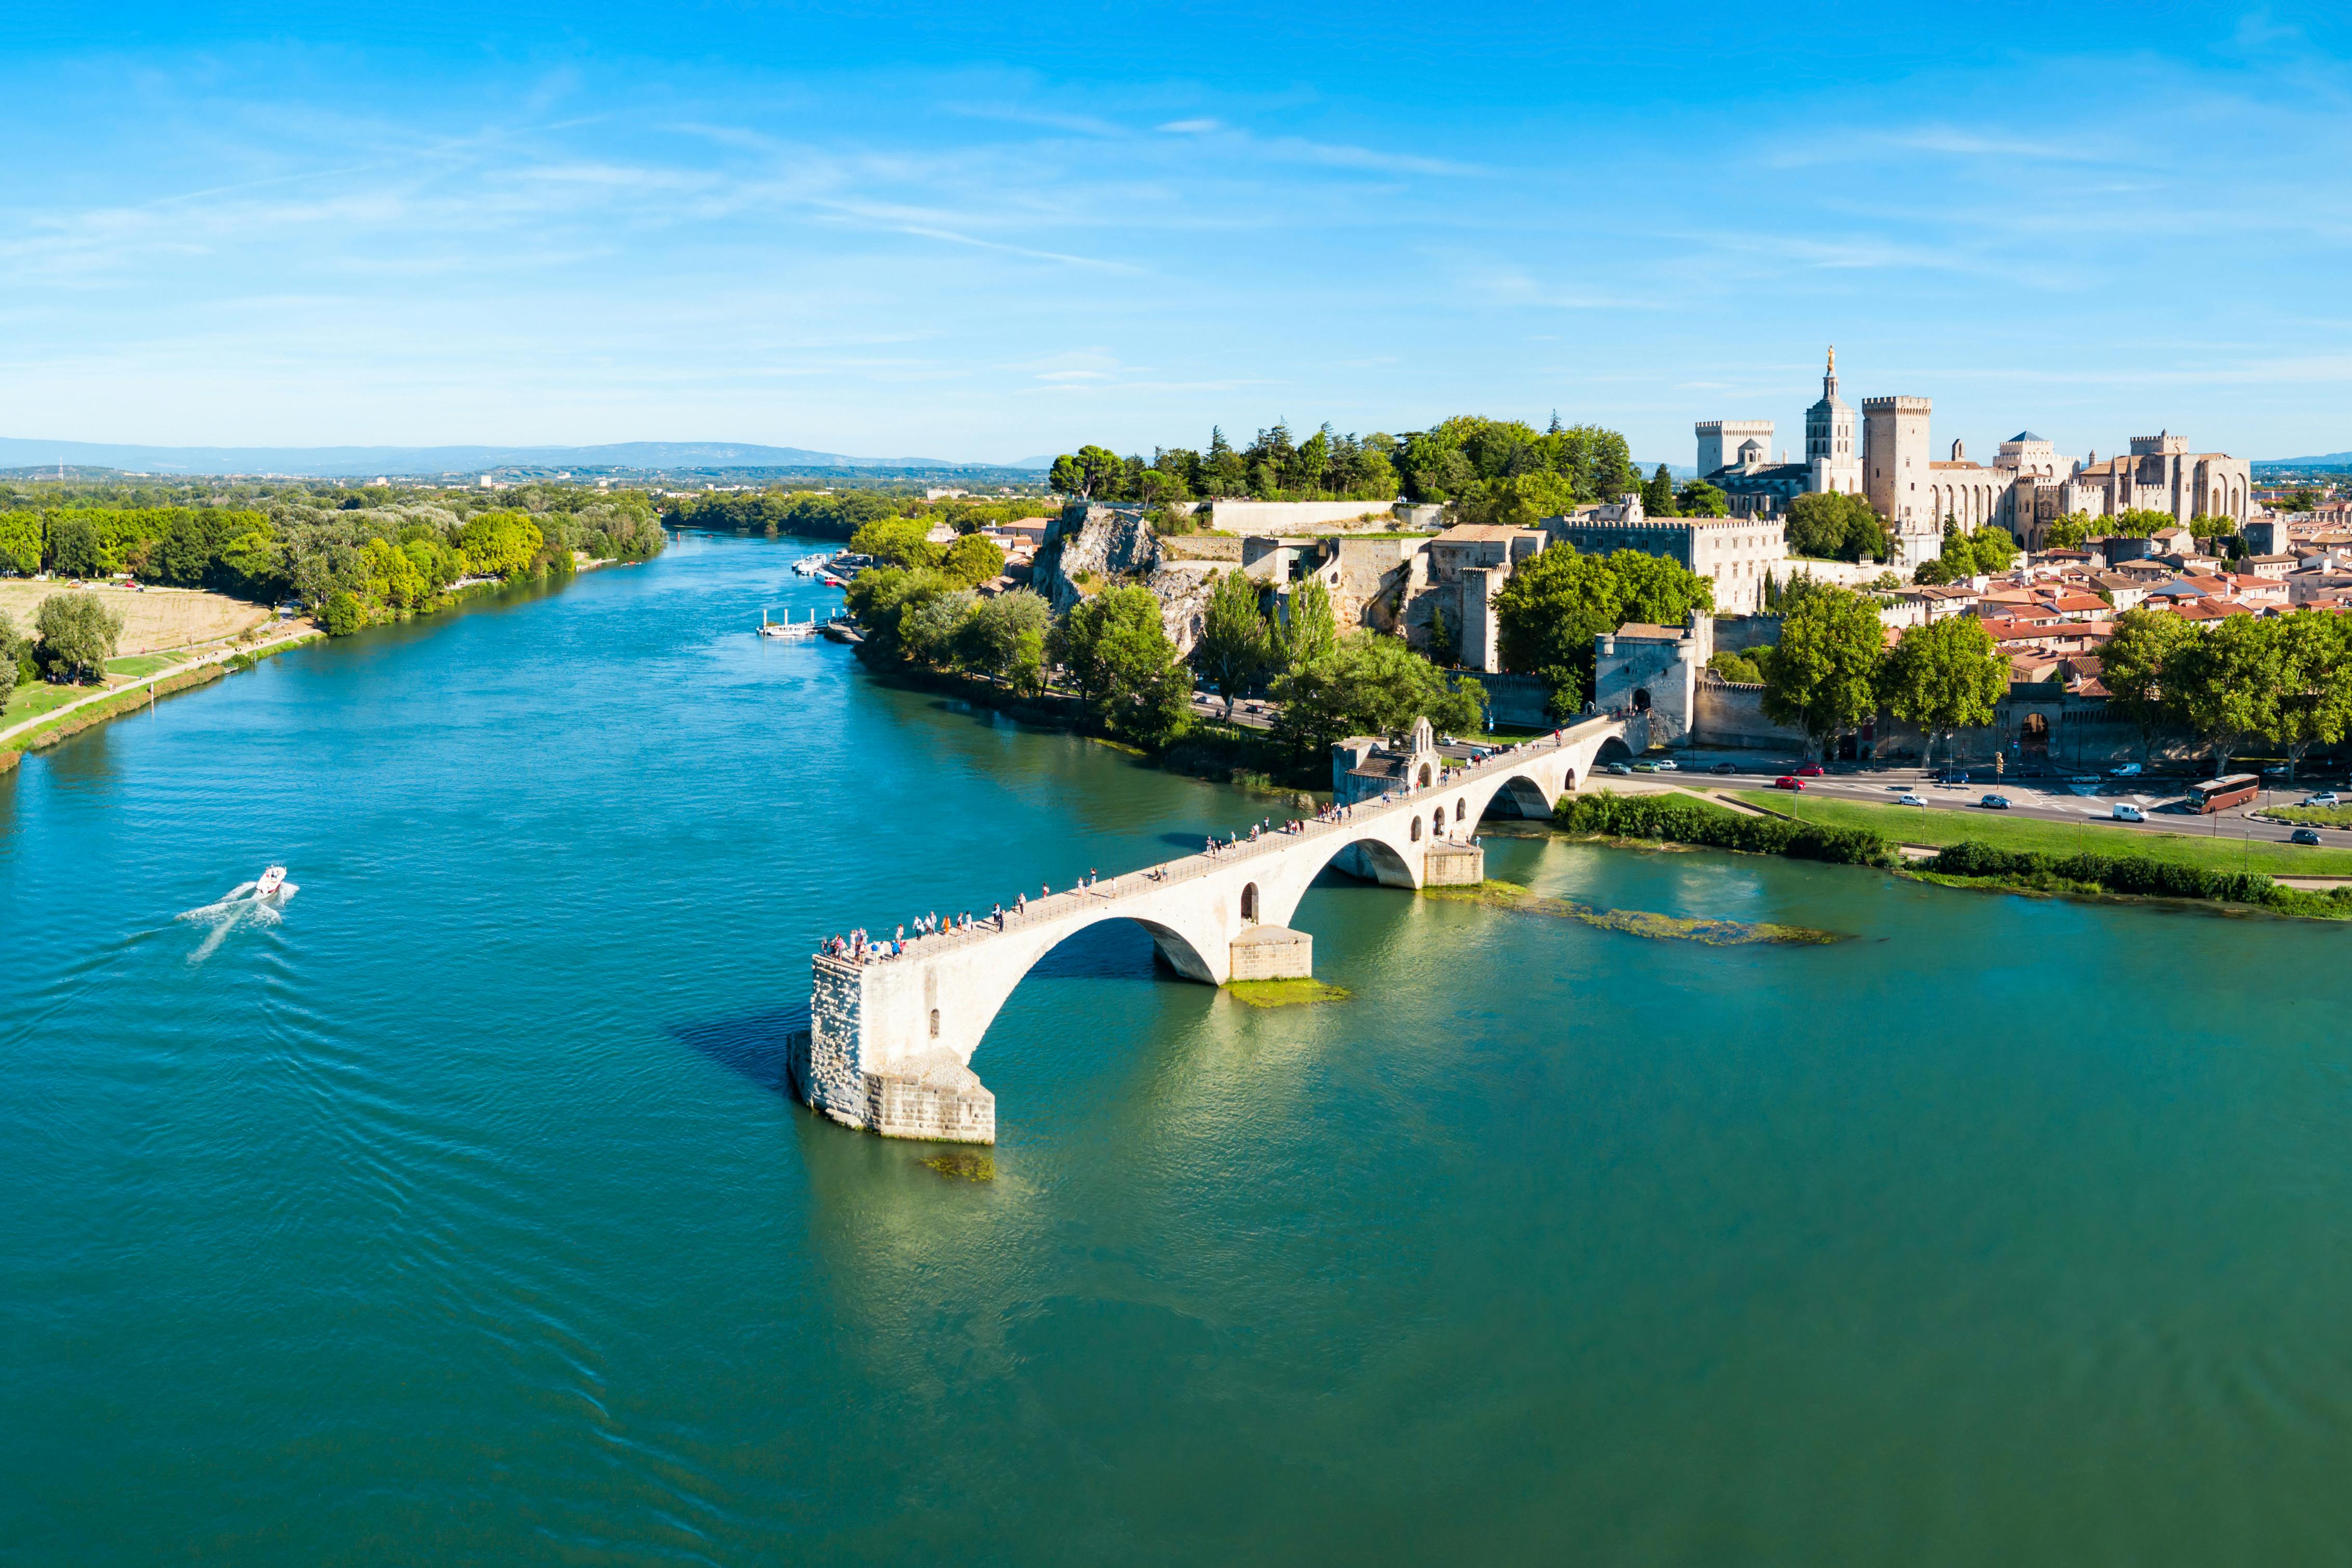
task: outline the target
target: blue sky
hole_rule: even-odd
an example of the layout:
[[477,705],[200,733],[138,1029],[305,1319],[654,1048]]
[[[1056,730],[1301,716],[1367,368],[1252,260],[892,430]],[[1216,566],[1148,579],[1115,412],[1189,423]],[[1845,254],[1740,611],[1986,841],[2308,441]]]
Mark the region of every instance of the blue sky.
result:
[[1838,344],[1845,395],[1932,395],[1935,438],[1981,448],[2028,425],[2076,457],[2168,426],[2198,446],[2260,458],[2352,448],[2352,26],[2320,8],[1894,6],[1159,7],[406,5],[337,20],[268,5],[68,6],[31,0],[0,16],[0,435],[165,443],[285,444],[736,439],[855,452],[1006,461],[1097,440],[1131,451],[1271,424],[1401,430],[1459,411],[1615,425],[1644,458],[1689,463],[1695,418],[1770,416],[1797,447],[1826,343]]

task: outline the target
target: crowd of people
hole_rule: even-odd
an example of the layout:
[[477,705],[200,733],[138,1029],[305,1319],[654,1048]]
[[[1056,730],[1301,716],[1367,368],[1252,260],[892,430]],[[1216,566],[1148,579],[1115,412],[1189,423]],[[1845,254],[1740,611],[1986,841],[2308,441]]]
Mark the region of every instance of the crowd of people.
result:
[[[860,964],[897,958],[926,936],[968,933],[988,928],[1001,932],[1028,914],[1029,900],[1018,894],[1011,905],[994,904],[984,921],[968,912],[942,918],[933,911],[898,927],[892,938],[873,938],[861,927],[826,939],[820,954]],[[1271,816],[1222,839],[1211,835],[1204,841],[1203,856],[1214,860],[1245,843],[1255,843],[1267,834],[1303,835],[1310,826],[1335,824],[1353,819],[1360,805],[1377,806],[1422,793],[1410,782],[1371,802],[1325,805],[1310,819],[1292,818],[1276,825]],[[1092,868],[1074,884],[1073,892],[1088,892],[1096,887],[1099,878]],[[1141,874],[1150,880],[1165,881],[1171,872],[1164,862]],[[1041,885],[1040,901],[1052,898],[1050,884]],[[1555,729],[1550,738],[1555,748],[1563,742],[1562,732]],[[1536,742],[1521,742],[1514,751]]]

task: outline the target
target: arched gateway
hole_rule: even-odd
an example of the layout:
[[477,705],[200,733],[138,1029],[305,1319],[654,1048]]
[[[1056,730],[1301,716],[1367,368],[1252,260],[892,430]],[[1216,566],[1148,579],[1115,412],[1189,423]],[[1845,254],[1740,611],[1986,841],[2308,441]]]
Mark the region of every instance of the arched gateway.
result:
[[1180,975],[1213,985],[1234,979],[1304,977],[1311,973],[1311,940],[1287,924],[1309,885],[1328,866],[1393,887],[1477,880],[1484,854],[1448,826],[1475,824],[1501,793],[1520,813],[1543,812],[1589,771],[1601,747],[1645,726],[1638,719],[1599,718],[1433,778],[1431,784],[1355,803],[1343,816],[1055,895],[972,930],[919,938],[895,958],[860,962],[822,954],[814,957],[810,1030],[789,1042],[796,1092],[835,1121],[889,1135],[992,1142],[995,1103],[969,1066],[991,1022],[1034,963],[1076,933],[1108,920],[1133,920],[1150,933],[1160,953]]

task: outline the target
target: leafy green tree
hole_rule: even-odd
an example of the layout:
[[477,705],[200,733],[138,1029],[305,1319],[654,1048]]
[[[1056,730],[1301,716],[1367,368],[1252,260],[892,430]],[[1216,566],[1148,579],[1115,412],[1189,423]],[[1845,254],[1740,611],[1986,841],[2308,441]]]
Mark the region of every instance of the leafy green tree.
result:
[[1048,602],[1037,593],[1023,587],[979,601],[962,624],[961,658],[968,668],[1007,682],[1019,690],[1033,690],[1042,671],[1045,636],[1053,622]]
[[100,576],[103,569],[97,526],[87,517],[68,515],[50,523],[47,541],[49,570],[57,575],[76,578]]
[[1276,657],[1272,631],[1259,605],[1260,586],[1238,569],[1223,574],[1213,585],[1192,659],[1203,683],[1223,697],[1229,721],[1236,699],[1266,673]]
[[2014,563],[2019,548],[2013,537],[2002,527],[1989,525],[1978,529],[1969,539],[1978,572],[1990,575],[2009,571]]
[[319,618],[320,626],[330,637],[338,637],[352,635],[366,624],[366,613],[358,596],[348,589],[339,589],[327,595]]
[[1729,499],[1726,491],[1701,478],[1684,487],[1677,498],[1677,508],[1681,515],[1693,517],[1719,518],[1729,515]]
[[2340,615],[2306,609],[2264,624],[2277,648],[2280,664],[2279,688],[2264,735],[2288,752],[2290,784],[2313,744],[2336,745],[2352,727],[2352,631]]
[[1547,711],[1562,720],[1578,711],[1591,692],[1595,637],[1632,620],[1675,626],[1712,608],[1712,584],[1669,558],[1621,550],[1606,557],[1584,554],[1563,543],[1546,550],[1517,571],[1493,598],[1504,668],[1542,679],[1552,692]]
[[933,597],[954,591],[942,574],[931,568],[874,567],[860,573],[849,584],[845,595],[846,605],[878,649],[904,656],[908,650],[901,636],[902,621],[909,612]]
[[1118,500],[1127,475],[1126,461],[1111,451],[1097,445],[1086,445],[1076,454],[1057,458],[1049,471],[1049,486],[1057,492],[1096,500]]
[[1763,670],[1755,655],[1761,649],[1744,652],[1730,650],[1718,650],[1710,657],[1707,668],[1723,680],[1742,684],[1761,685],[1765,679]]
[[1841,735],[1866,721],[1876,710],[1879,668],[1884,657],[1884,627],[1871,601],[1836,587],[1816,587],[1793,605],[1782,620],[1780,638],[1769,661],[1761,704],[1765,715],[1775,722],[1801,728],[1815,750],[1823,752]]
[[1667,465],[1660,463],[1642,489],[1643,511],[1649,516],[1670,517],[1677,515],[1674,483]]
[[2117,535],[2144,538],[2176,525],[2177,521],[2171,513],[2151,509],[2126,509],[2116,514],[2109,521],[2107,532]]
[[27,655],[30,641],[17,631],[12,618],[5,609],[0,609],[0,706],[5,706],[7,698],[19,682],[21,664]]
[[929,568],[940,565],[941,550],[927,539],[930,525],[921,519],[893,517],[870,521],[859,526],[850,539],[850,550],[883,563],[904,568]]
[[1329,658],[1336,654],[1339,637],[1329,593],[1319,576],[1310,576],[1290,592],[1286,618],[1275,627],[1275,655],[1283,671],[1292,673]]
[[2141,735],[2143,765],[2150,760],[2154,739],[2158,731],[2188,721],[2168,678],[2179,650],[2198,635],[2196,628],[2175,614],[2136,606],[2116,617],[2113,637],[2101,648],[2101,682],[2108,689],[2110,706],[2137,726]]
[[38,513],[26,511],[11,513],[0,512],[0,574],[11,573],[30,577],[40,571],[43,558],[43,521]]
[[1958,729],[1990,724],[2008,686],[2009,668],[1980,620],[1973,616],[1950,616],[1907,629],[1884,660],[1879,679],[1880,700],[1890,712],[1927,732],[1930,757],[1936,740],[1949,741]]
[[906,656],[919,663],[944,668],[953,666],[960,654],[964,626],[975,608],[976,596],[969,588],[949,587],[945,591],[925,595],[904,603],[898,621],[898,640]]
[[994,579],[1003,572],[1006,559],[1003,550],[993,542],[977,534],[967,534],[956,540],[946,551],[940,566],[946,578],[960,586],[973,587]]
[[1282,704],[1275,728],[1276,740],[1302,763],[1328,754],[1330,744],[1350,734],[1396,734],[1408,730],[1424,715],[1441,731],[1476,731],[1483,725],[1484,694],[1474,680],[1449,685],[1442,672],[1397,637],[1360,631],[1341,638],[1333,657],[1311,664],[1286,678],[1277,690]]
[[2212,749],[2214,774],[2224,774],[2243,737],[2279,728],[2278,704],[2284,685],[2284,666],[2279,641],[2271,629],[2277,624],[2243,615],[2212,623],[2184,641],[2170,661],[2179,710],[2192,730],[2206,739]]
[[1098,722],[1113,736],[1150,748],[1164,747],[1182,733],[1189,722],[1192,679],[1165,631],[1159,600],[1147,587],[1128,586],[1110,589],[1076,605],[1059,629],[1055,649]]
[[538,559],[546,542],[541,531],[530,518],[520,511],[503,510],[481,513],[466,523],[457,541],[466,558],[470,572],[478,575],[512,578],[528,571]]
[[93,592],[54,595],[41,602],[34,622],[40,639],[40,658],[55,677],[68,680],[102,678],[105,661],[113,657],[123,625],[122,616]]
[[2081,549],[2092,536],[2091,518],[2086,512],[2063,514],[2053,521],[2045,533],[2043,542],[2044,549]]
[[1816,492],[1792,498],[1788,510],[1787,540],[1792,555],[1855,562],[1866,555],[1882,562],[1894,557],[1894,543],[1877,515],[1861,497],[1839,492]]

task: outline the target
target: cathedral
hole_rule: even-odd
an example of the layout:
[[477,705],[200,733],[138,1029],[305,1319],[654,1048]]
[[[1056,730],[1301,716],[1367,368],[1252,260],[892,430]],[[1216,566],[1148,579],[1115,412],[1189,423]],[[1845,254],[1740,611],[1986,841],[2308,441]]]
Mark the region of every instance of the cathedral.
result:
[[2219,453],[2189,453],[2186,439],[2167,433],[2132,439],[2128,455],[2104,461],[2062,458],[2051,443],[2027,429],[2000,444],[1990,465],[1972,461],[1958,439],[1944,460],[1933,459],[1929,432],[1931,399],[1907,395],[1864,398],[1857,442],[1855,410],[1839,397],[1834,349],[1830,349],[1822,398],[1807,411],[1805,462],[1769,461],[1773,426],[1766,420],[1708,421],[1696,424],[1699,474],[1727,494],[1734,516],[1778,519],[1798,494],[1832,492],[1860,495],[1885,521],[1898,547],[1895,565],[1906,571],[1938,555],[1947,521],[1968,532],[1988,525],[2002,527],[2027,548],[2038,548],[2052,521],[2074,511],[2099,518],[2135,509],[2165,511],[2181,524],[2200,514],[2242,521],[2249,515],[2251,476],[2248,461]]

